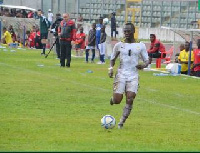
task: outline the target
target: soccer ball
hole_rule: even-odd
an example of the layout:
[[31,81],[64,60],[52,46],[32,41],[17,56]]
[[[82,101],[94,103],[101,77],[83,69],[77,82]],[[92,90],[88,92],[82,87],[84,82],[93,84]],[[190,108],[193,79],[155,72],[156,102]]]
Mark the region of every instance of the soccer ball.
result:
[[106,129],[110,129],[114,128],[114,127],[116,123],[115,118],[112,116],[110,115],[106,115],[102,117],[104,118],[101,119],[101,126]]
[[104,18],[103,20],[103,24],[107,25],[109,21],[108,18]]

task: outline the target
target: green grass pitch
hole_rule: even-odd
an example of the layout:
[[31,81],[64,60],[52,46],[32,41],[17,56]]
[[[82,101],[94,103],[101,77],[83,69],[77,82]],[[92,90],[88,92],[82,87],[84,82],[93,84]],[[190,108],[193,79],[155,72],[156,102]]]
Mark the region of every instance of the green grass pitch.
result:
[[103,116],[107,114],[113,115],[118,123],[125,103],[125,98],[120,105],[109,106],[109,100],[112,94],[112,87],[113,79],[108,78],[108,74],[109,61],[107,60],[105,65],[99,65],[90,63],[86,64],[83,58],[72,58],[71,68],[60,68],[58,64],[60,61],[55,59],[55,55],[51,53],[47,59],[40,55],[40,51],[30,50],[16,49],[16,52],[4,51],[0,48],[0,151],[200,151],[200,80],[184,76],[165,76],[161,77],[157,76],[153,76],[153,72],[140,71],[140,88],[134,103],[134,108],[123,129],[119,130],[116,126],[113,130],[106,130],[101,127],[100,121]]

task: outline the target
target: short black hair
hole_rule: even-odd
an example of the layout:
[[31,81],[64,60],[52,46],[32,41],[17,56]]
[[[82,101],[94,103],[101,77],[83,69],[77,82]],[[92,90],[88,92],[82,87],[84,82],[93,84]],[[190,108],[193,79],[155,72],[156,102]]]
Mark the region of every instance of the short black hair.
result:
[[40,9],[38,9],[38,11],[43,11]]
[[155,34],[150,34],[150,38],[152,36],[155,38],[156,37]]
[[56,16],[61,16],[61,14],[59,13],[57,13]]
[[134,31],[135,31],[135,27],[133,23],[129,22],[128,22],[124,24],[126,25],[124,26],[129,25],[130,25],[133,30]]
[[5,27],[3,27],[3,30],[7,30],[7,28]]

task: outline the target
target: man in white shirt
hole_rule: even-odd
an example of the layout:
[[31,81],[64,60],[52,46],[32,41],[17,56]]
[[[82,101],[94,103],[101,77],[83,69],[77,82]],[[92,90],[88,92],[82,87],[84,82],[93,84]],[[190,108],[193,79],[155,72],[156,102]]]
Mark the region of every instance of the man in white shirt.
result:
[[52,14],[51,9],[49,9],[48,12],[48,20],[52,25],[53,19],[53,12]]
[[[136,43],[134,38],[135,28],[133,24],[131,23],[126,23],[124,29],[125,41],[123,42],[119,42],[114,46],[110,61],[109,76],[111,79],[113,76],[113,67],[118,56],[120,60],[120,64],[116,73],[113,85],[113,96],[110,101],[110,105],[116,104],[120,104],[123,98],[123,94],[125,93],[126,97],[126,105],[123,110],[123,114],[122,115],[119,123],[118,124],[118,128],[121,129],[126,120],[130,114],[133,106],[133,102],[136,96],[138,90],[139,78],[138,70],[140,70],[147,67],[149,62],[148,55],[145,44],[143,43]],[[139,64],[139,59],[140,55],[142,58],[144,63],[143,64]]]

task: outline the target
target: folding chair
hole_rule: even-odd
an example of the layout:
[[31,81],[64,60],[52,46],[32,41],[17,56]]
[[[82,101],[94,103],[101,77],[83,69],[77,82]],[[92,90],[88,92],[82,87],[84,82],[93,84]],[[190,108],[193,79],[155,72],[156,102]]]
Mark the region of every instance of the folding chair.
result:
[[[156,61],[156,68],[161,68],[161,62],[163,58],[164,60],[166,61],[162,63],[167,64],[169,64],[171,62],[171,58],[173,54],[174,48],[174,46],[172,46],[168,51],[164,52],[161,53],[161,58],[157,58]],[[163,54],[166,54],[166,57],[163,57]]]

